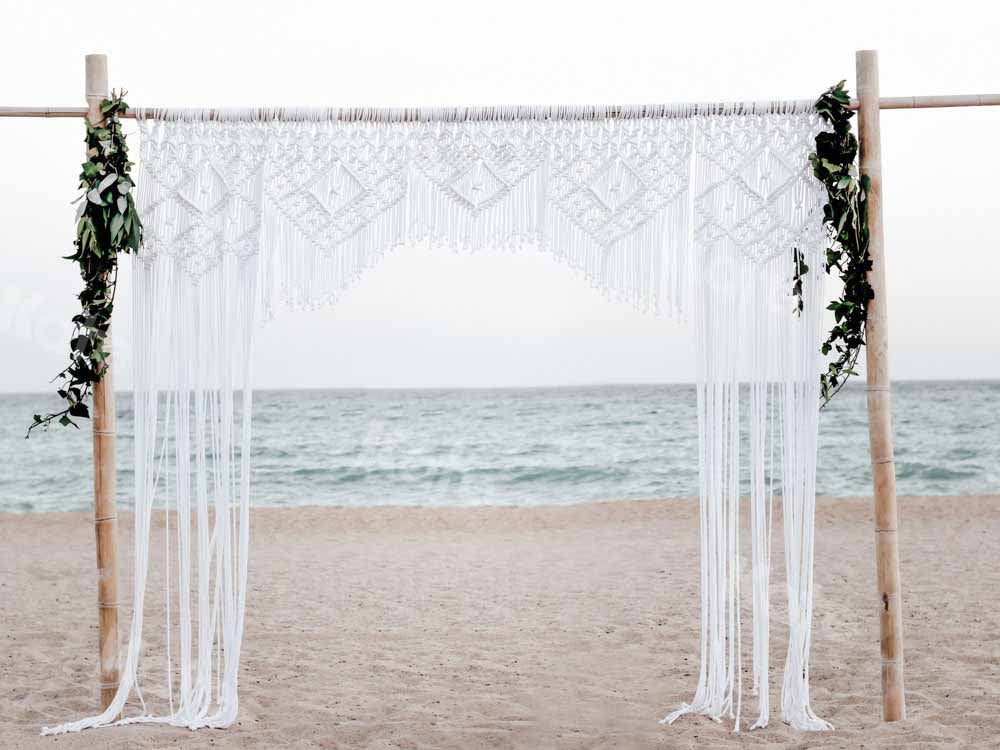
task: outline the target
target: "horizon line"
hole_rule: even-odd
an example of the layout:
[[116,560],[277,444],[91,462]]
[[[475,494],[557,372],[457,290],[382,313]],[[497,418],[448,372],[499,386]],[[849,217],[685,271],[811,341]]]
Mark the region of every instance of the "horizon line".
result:
[[[253,392],[294,392],[363,391],[473,391],[496,390],[535,390],[612,387],[630,388],[673,386],[696,387],[696,381],[645,381],[643,382],[597,382],[523,385],[457,385],[377,386],[255,386]],[[892,383],[1000,383],[1000,377],[970,377],[966,378],[893,378]],[[0,396],[45,395],[54,392],[47,390],[0,390]],[[862,379],[852,379],[846,384],[847,388],[863,387],[866,382]],[[129,394],[133,393],[133,389],[115,389],[114,393]],[[243,390],[237,387],[233,392]]]

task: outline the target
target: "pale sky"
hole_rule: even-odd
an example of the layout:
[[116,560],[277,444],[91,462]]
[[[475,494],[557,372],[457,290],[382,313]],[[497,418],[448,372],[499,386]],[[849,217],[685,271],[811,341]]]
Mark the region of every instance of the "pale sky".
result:
[[[128,88],[130,104],[148,106],[577,104],[811,98],[842,77],[854,88],[854,50],[879,49],[883,96],[1000,92],[1000,5],[994,2],[622,2],[360,2],[138,2],[97,5],[83,1],[2,2],[0,6],[0,105],[83,105],[83,55],[91,51],[109,54],[111,86]],[[259,387],[366,387],[543,385],[567,383],[691,381],[690,339],[684,327],[604,300],[566,268],[543,256],[466,256],[404,248],[370,273],[332,309],[289,315],[264,327],[256,350]],[[883,112],[884,193],[893,378],[1000,378],[1000,242],[997,238],[1000,108]],[[79,281],[74,265],[60,257],[71,252],[76,177],[82,160],[82,124],[76,120],[0,120],[2,151],[0,318],[0,391],[48,390],[48,379],[63,367]],[[116,313],[116,387],[129,388],[130,279],[126,260]]]

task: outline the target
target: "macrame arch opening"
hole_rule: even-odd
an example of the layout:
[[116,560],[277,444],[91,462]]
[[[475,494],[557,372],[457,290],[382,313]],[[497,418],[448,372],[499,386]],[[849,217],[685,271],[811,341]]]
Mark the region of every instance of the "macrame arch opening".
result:
[[[142,138],[138,185],[147,245],[134,262],[135,536],[133,619],[116,698],[102,714],[43,730],[53,734],[112,724],[157,723],[194,728],[230,726],[237,716],[239,667],[247,600],[251,463],[252,363],[256,329],[279,310],[327,305],[391,250],[419,243],[462,250],[539,248],[585,275],[600,292],[645,311],[687,320],[695,331],[698,393],[701,611],[700,670],[693,699],[663,718],[668,724],[687,712],[732,719],[738,731],[743,711],[740,526],[741,494],[749,497],[752,572],[752,687],[759,700],[753,728],[769,723],[771,518],[777,496],[782,508],[789,634],[780,701],[780,718],[800,729],[829,729],[810,707],[808,669],[810,647],[820,326],[822,317],[823,195],[809,168],[808,155],[822,124],[809,102],[597,108],[493,108],[477,110],[281,110],[137,112]],[[166,516],[166,706],[148,710],[139,686],[153,509]],[[801,313],[792,297],[793,252],[807,264]],[[140,713],[118,719],[133,695]]]

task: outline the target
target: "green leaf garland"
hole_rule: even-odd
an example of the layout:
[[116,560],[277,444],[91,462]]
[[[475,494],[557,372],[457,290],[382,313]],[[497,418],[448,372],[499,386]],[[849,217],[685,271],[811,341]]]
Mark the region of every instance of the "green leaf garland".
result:
[[109,353],[104,348],[110,326],[116,285],[119,253],[138,252],[142,242],[142,225],[135,208],[128,150],[119,117],[128,107],[122,91],[101,102],[102,123],[96,126],[86,123],[87,161],[81,166],[79,203],[74,254],[65,257],[78,264],[85,288],[78,295],[82,310],[73,317],[74,331],[70,339],[70,364],[53,379],[60,381],[57,391],[66,404],[62,410],[45,415],[35,414],[27,435],[36,427],[46,428],[52,423],[77,426],[74,418],[89,418],[88,402],[94,385],[100,381],[106,372]]
[[[832,130],[819,133],[815,138],[816,151],[809,156],[814,174],[826,188],[828,201],[824,208],[824,223],[830,238],[825,261],[825,272],[830,275],[835,268],[843,283],[841,296],[826,308],[834,312],[835,322],[820,350],[824,356],[834,355],[821,377],[821,397],[824,407],[856,372],[855,367],[861,350],[865,345],[865,329],[869,304],[874,295],[867,276],[873,265],[869,253],[869,236],[865,203],[869,184],[867,176],[859,176],[855,163],[858,152],[858,141],[850,129],[854,112],[849,108],[850,97],[843,80],[825,92],[816,102],[816,109],[823,120],[832,125]],[[793,294],[798,298],[797,310],[802,311],[802,277],[808,270],[798,249],[793,249]]]

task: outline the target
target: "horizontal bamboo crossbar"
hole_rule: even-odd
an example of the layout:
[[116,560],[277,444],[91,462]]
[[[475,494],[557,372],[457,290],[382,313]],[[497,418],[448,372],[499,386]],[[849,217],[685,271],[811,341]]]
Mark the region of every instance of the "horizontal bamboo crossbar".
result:
[[[943,108],[989,106],[1000,106],[1000,94],[979,94],[977,95],[948,95],[905,97],[883,97],[879,99],[879,110]],[[850,109],[858,109],[858,101],[855,99],[851,100]]]
[[[883,110],[945,108],[991,106],[1000,106],[1000,94],[975,94],[973,95],[954,95],[899,97],[887,97],[879,99],[879,108]],[[67,118],[84,117],[87,113],[86,107],[0,107],[0,117],[47,118]],[[135,118],[135,112],[130,110],[121,115],[126,118]],[[854,98],[848,108],[857,109],[859,102]],[[209,110],[209,119],[213,119],[215,110]],[[170,109],[160,111],[170,113]]]
[[73,118],[86,116],[88,109],[85,107],[0,107],[0,117],[45,118]]

